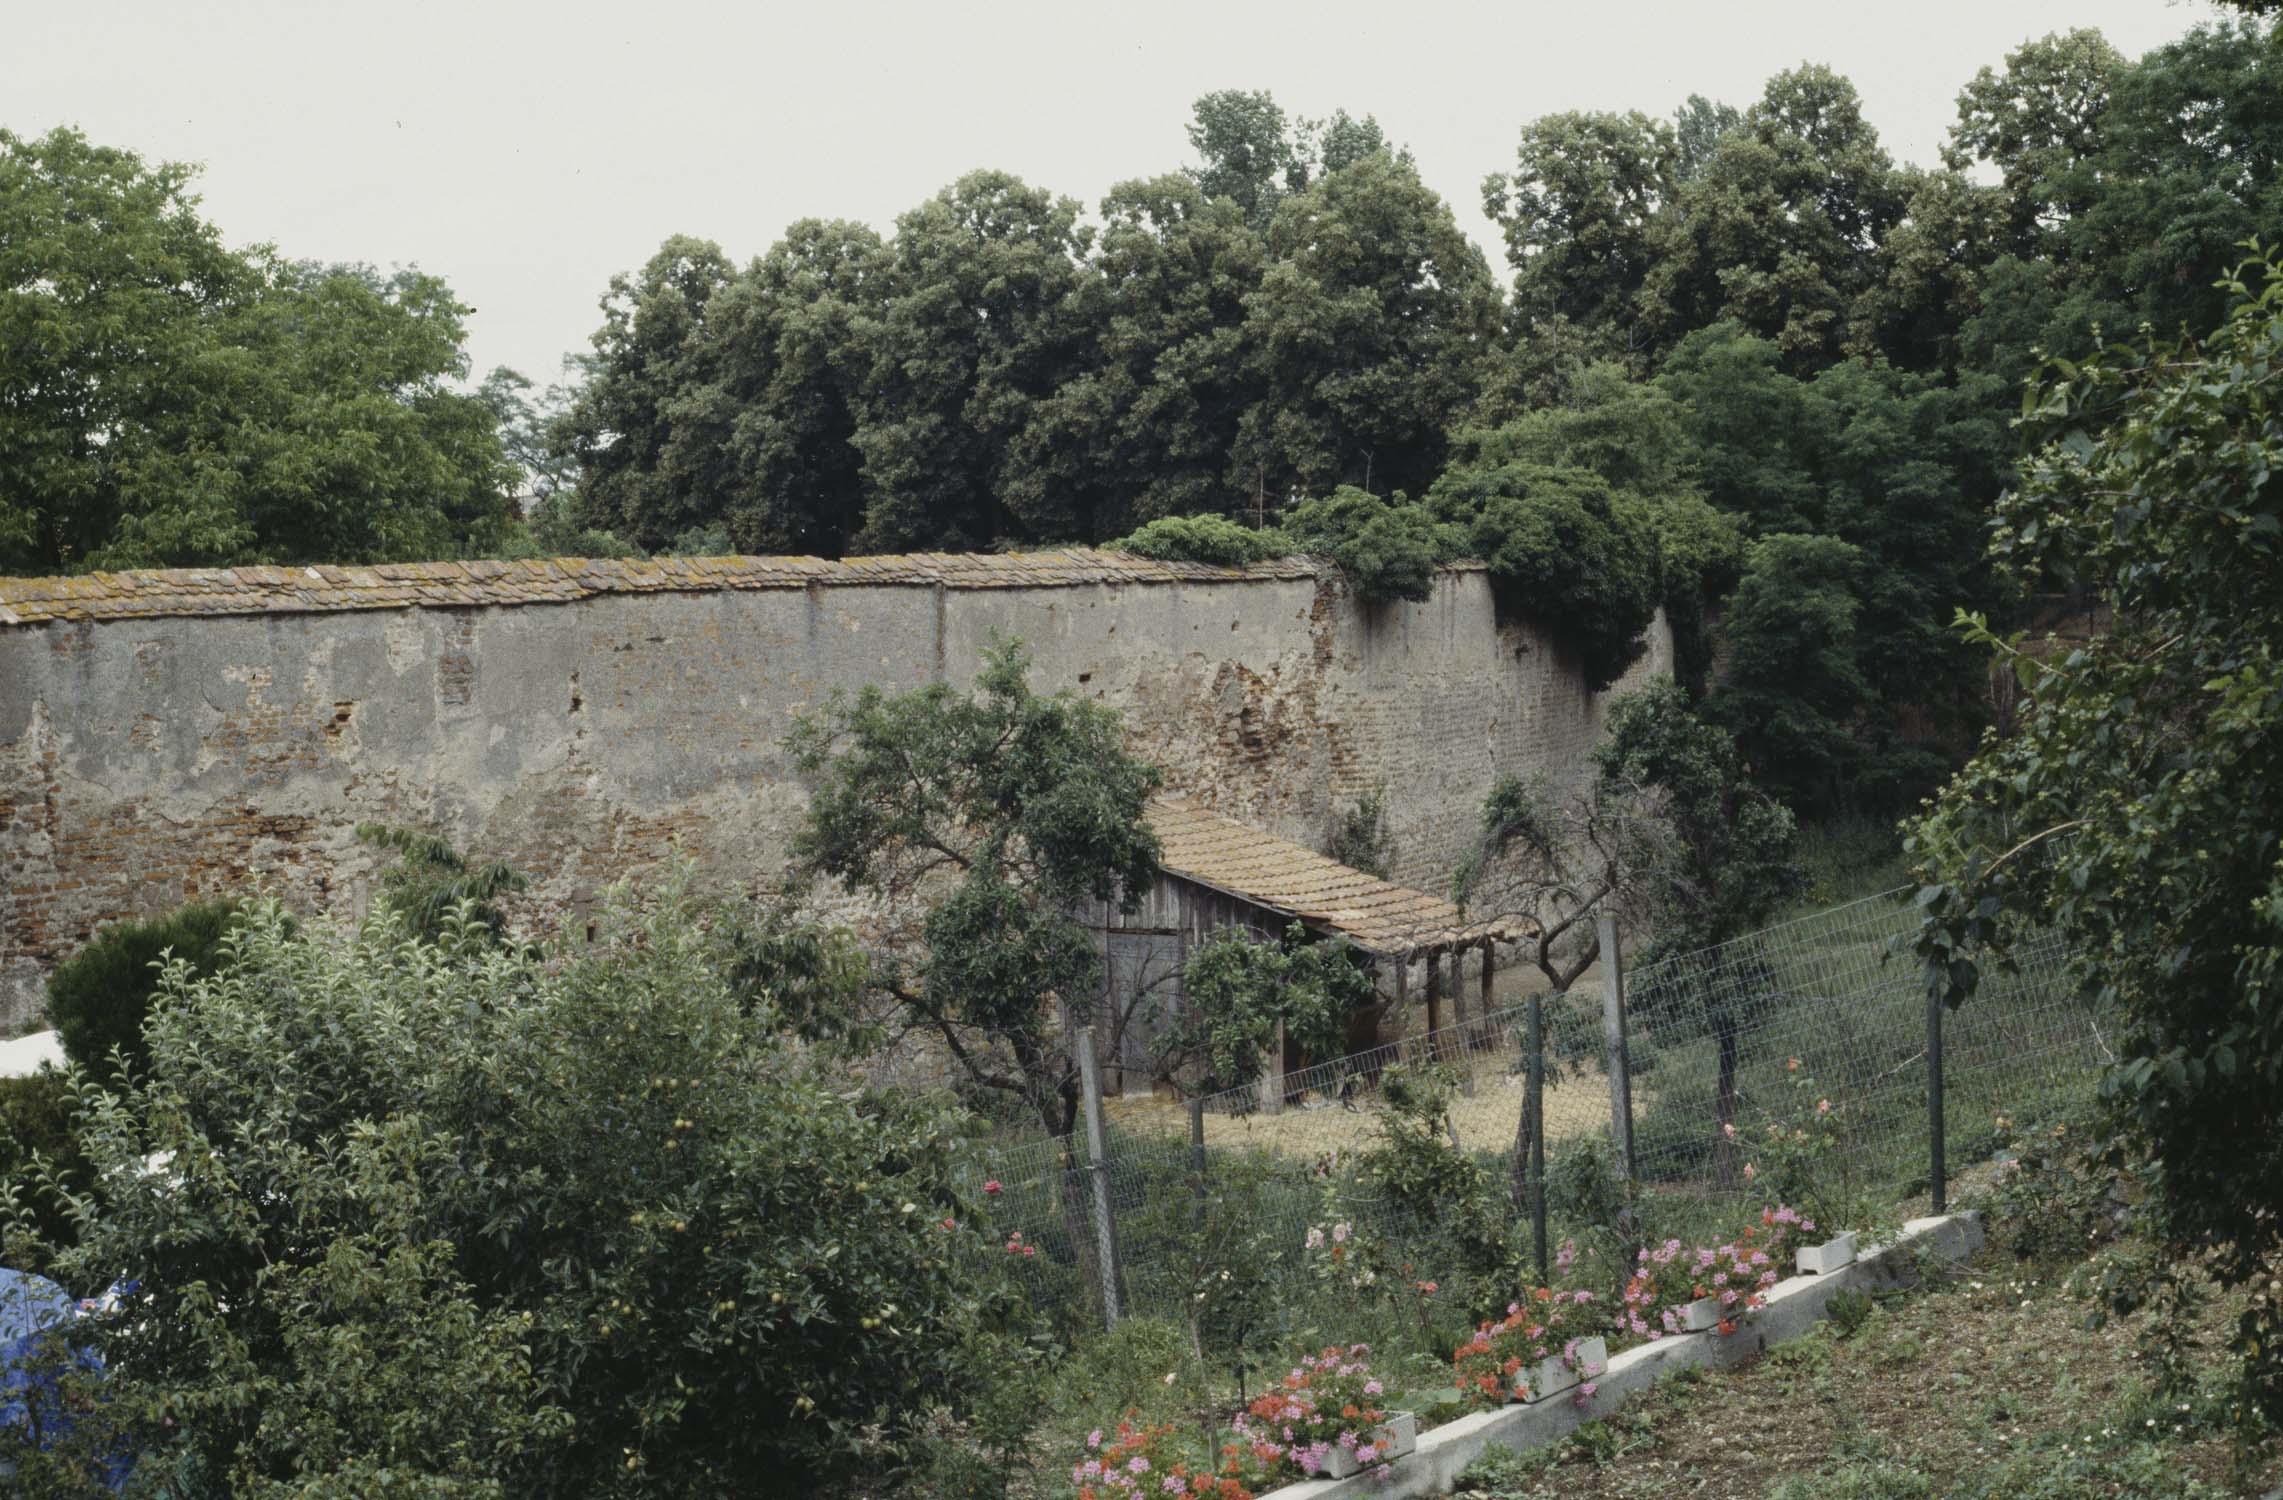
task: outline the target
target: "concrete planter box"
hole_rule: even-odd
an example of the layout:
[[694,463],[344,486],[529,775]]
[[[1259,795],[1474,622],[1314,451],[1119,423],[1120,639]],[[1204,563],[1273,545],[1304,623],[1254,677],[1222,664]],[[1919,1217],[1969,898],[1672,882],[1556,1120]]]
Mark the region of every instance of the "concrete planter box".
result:
[[1631,1395],[1684,1368],[1731,1368],[1813,1328],[1837,1293],[1851,1288],[1878,1289],[1909,1285],[1916,1277],[1920,1259],[1962,1262],[1982,1244],[1983,1233],[1978,1217],[1970,1213],[1909,1221],[1896,1245],[1868,1247],[1854,1263],[1827,1275],[1789,1277],[1770,1290],[1765,1307],[1733,1336],[1702,1333],[1671,1335],[1623,1351],[1610,1359],[1593,1397],[1575,1401],[1537,1401],[1469,1414],[1417,1437],[1413,1456],[1342,1478],[1317,1478],[1264,1493],[1260,1500],[1408,1500],[1448,1494],[1458,1474],[1493,1444],[1522,1452],[1558,1442],[1584,1423],[1611,1416]]
[[1797,1270],[1803,1274],[1827,1274],[1853,1263],[1856,1258],[1858,1237],[1855,1232],[1849,1231],[1834,1236],[1820,1245],[1801,1247],[1797,1253]]
[[1388,1420],[1372,1432],[1373,1441],[1384,1440],[1388,1445],[1382,1459],[1368,1466],[1359,1463],[1354,1454],[1344,1448],[1335,1445],[1326,1457],[1326,1477],[1335,1480],[1348,1478],[1363,1472],[1366,1468],[1380,1469],[1415,1451],[1418,1443],[1418,1425],[1415,1413],[1403,1411],[1390,1414]]
[[1533,1402],[1545,1400],[1570,1390],[1585,1380],[1599,1375],[1608,1365],[1607,1341],[1599,1336],[1578,1341],[1575,1353],[1575,1367],[1559,1355],[1541,1361],[1523,1373],[1528,1385],[1527,1400]]
[[1688,1332],[1699,1332],[1714,1329],[1722,1319],[1724,1312],[1723,1305],[1717,1297],[1706,1297],[1690,1302],[1678,1311],[1682,1329]]

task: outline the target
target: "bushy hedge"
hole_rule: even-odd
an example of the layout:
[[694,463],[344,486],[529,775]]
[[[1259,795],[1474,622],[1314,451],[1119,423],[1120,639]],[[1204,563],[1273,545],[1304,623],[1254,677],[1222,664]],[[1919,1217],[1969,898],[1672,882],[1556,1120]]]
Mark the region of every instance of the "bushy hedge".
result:
[[616,916],[600,944],[542,956],[498,946],[463,912],[431,946],[381,917],[353,937],[293,934],[274,909],[251,916],[237,964],[196,984],[173,975],[147,1030],[148,1072],[95,1103],[84,1125],[94,1227],[60,1262],[75,1289],[123,1276],[139,1284],[138,1302],[103,1333],[112,1373],[102,1415],[162,1472],[189,1465],[243,1494],[813,1495],[893,1452],[905,1413],[969,1399],[964,1354],[1001,1305],[957,1175],[950,1122],[910,1098],[858,1094],[786,1035],[760,987],[724,977],[735,956],[676,905]]
[[108,1071],[116,1048],[132,1068],[142,1065],[144,1021],[160,986],[160,961],[169,954],[187,965],[192,978],[211,973],[223,959],[224,939],[240,917],[240,906],[231,900],[190,903],[162,917],[116,923],[100,930],[90,943],[56,969],[47,983],[45,1009],[70,1060],[92,1071]]
[[1437,515],[1465,528],[1471,551],[1487,564],[1503,601],[1517,613],[1540,623],[1577,654],[1588,681],[1597,690],[1609,687],[1640,657],[1642,638],[1665,594],[1658,535],[1636,507],[1622,504],[1607,482],[1581,469],[1511,463],[1446,473],[1429,495]]
[[[17,1268],[43,1271],[55,1248],[70,1243],[76,1234],[64,1210],[64,1202],[39,1166],[44,1161],[55,1182],[68,1190],[85,1188],[88,1171],[72,1125],[78,1102],[68,1075],[50,1068],[31,1075],[0,1078],[0,1192],[12,1197],[13,1209],[0,1209],[0,1228],[12,1215],[36,1232],[45,1251],[34,1251],[41,1264]],[[0,1251],[0,1264],[17,1264]]]
[[1299,550],[1331,558],[1349,574],[1359,595],[1370,601],[1423,601],[1429,596],[1437,568],[1465,554],[1467,538],[1461,529],[1443,525],[1424,506],[1406,501],[1400,493],[1390,500],[1344,485],[1325,497],[1304,501],[1286,511],[1282,524]]
[[1350,486],[1288,506],[1276,527],[1258,531],[1217,516],[1167,518],[1152,522],[1109,548],[1161,559],[1240,565],[1297,552],[1329,559],[1347,574],[1359,597],[1373,602],[1424,601],[1441,566],[1469,556],[1487,563],[1503,608],[1539,624],[1574,653],[1595,690],[1609,687],[1644,653],[1643,636],[1660,606],[1671,610],[1683,676],[1699,686],[1710,661],[1700,622],[1707,599],[1733,582],[1743,554],[1741,529],[1688,488],[1653,497],[1618,489],[1587,468],[1510,459],[1455,465],[1441,476],[1422,502],[1375,495]]
[[1105,544],[1107,550],[1125,552],[1162,561],[1194,562],[1226,566],[1242,566],[1289,554],[1294,550],[1290,538],[1277,529],[1258,530],[1218,515],[1164,517],[1150,522],[1125,537]]

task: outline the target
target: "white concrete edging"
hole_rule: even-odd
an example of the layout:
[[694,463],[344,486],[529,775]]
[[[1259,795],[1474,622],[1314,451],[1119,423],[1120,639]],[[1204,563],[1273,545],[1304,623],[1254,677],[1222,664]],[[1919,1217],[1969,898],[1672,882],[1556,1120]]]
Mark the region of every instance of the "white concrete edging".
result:
[[1967,1212],[1909,1221],[1894,1245],[1865,1249],[1854,1262],[1829,1274],[1796,1276],[1779,1282],[1768,1294],[1767,1305],[1734,1335],[1705,1332],[1674,1335],[1629,1349],[1611,1358],[1594,1395],[1581,1403],[1567,1397],[1471,1414],[1420,1435],[1415,1452],[1386,1467],[1343,1479],[1308,1480],[1266,1492],[1259,1500],[1406,1500],[1449,1493],[1458,1475],[1492,1443],[1523,1451],[1556,1442],[1582,1424],[1612,1414],[1629,1395],[1678,1370],[1694,1366],[1725,1368],[1744,1362],[1770,1346],[1803,1335],[1824,1317],[1829,1303],[1843,1288],[1894,1288],[1914,1283],[1921,1254],[1951,1262],[1963,1261],[1982,1245],[1983,1231],[1978,1214]]

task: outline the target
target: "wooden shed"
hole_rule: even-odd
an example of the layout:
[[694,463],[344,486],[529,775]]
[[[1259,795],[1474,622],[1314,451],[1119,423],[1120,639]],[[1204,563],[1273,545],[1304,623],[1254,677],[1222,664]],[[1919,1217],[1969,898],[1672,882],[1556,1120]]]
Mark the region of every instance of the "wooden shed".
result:
[[[1191,797],[1154,798],[1147,813],[1162,850],[1156,879],[1130,914],[1108,903],[1088,915],[1104,938],[1106,1031],[1115,1053],[1102,1058],[1116,1088],[1153,1081],[1147,1021],[1152,999],[1169,1008],[1181,1004],[1180,975],[1190,948],[1222,928],[1243,928],[1266,940],[1280,940],[1295,921],[1319,938],[1344,938],[1367,956],[1375,973],[1380,1001],[1350,1019],[1348,1051],[1362,1051],[1382,1043],[1381,1022],[1392,1013],[1402,1025],[1412,965],[1423,963],[1427,1029],[1450,1024],[1466,1020],[1465,1000],[1457,985],[1458,957],[1471,948],[1480,952],[1480,1015],[1490,1012],[1496,943],[1528,936],[1528,924],[1509,918],[1469,924],[1450,900],[1392,883],[1249,825],[1219,815]],[[1278,1072],[1291,1071],[1305,1062],[1287,1049]]]

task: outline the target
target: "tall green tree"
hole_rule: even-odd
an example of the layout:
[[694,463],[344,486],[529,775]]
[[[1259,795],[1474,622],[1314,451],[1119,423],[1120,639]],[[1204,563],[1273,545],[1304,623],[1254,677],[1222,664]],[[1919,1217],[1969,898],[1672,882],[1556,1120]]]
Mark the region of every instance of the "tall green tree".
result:
[[1678,839],[1679,860],[1663,898],[1657,931],[1659,948],[1668,952],[1701,949],[1761,926],[1798,890],[1802,877],[1793,852],[1795,822],[1790,812],[1744,772],[1738,747],[1720,727],[1695,712],[1672,682],[1660,678],[1616,700],[1592,757],[1599,773],[1618,785],[1655,790]]
[[1486,263],[1442,201],[1406,163],[1381,150],[1327,174],[1280,206],[1267,233],[1268,268],[1251,298],[1243,334],[1259,368],[1259,395],[1240,426],[1238,461],[1268,497],[1322,493],[1346,483],[1374,492],[1422,491],[1442,468],[1448,428],[1474,398],[1482,357],[1498,325],[1498,297]]
[[1195,102],[1187,136],[1200,161],[1184,173],[1208,199],[1229,199],[1252,228],[1266,229],[1280,203],[1328,173],[1337,172],[1369,156],[1386,152],[1408,166],[1410,153],[1393,147],[1374,116],[1352,117],[1344,108],[1323,119],[1290,118],[1268,91],[1219,90],[1202,96]]
[[2046,351],[2074,357],[2091,353],[2108,334],[2149,322],[2169,332],[2215,326],[2226,306],[2219,287],[2245,239],[2283,234],[2282,85],[2274,65],[2275,25],[2247,20],[2202,26],[2128,64],[2090,31],[2045,38],[2010,55],[2005,73],[1983,72],[1964,93],[1949,155],[1997,169],[2010,235],[1984,274],[1980,307],[1962,326],[1963,358],[2012,382],[2030,373]]
[[1696,446],[1695,469],[1713,503],[1744,518],[1754,534],[1829,534],[1862,549],[1863,626],[1895,697],[1924,702],[1954,694],[1964,658],[1934,623],[1964,605],[1994,602],[1990,572],[1975,561],[1974,543],[1988,506],[2006,481],[2009,442],[1995,411],[2000,387],[1992,378],[1969,375],[1951,381],[1860,358],[1843,361],[1804,381],[1785,374],[1773,343],[1725,323],[1691,334],[1675,352],[1656,384],[1679,405]]
[[1241,422],[1255,400],[1260,373],[1248,355],[1244,333],[1247,303],[1265,273],[1265,248],[1233,199],[1210,196],[1186,177],[1170,176],[1119,185],[1102,203],[1103,225],[1092,267],[1099,280],[1097,338],[1072,377],[1034,404],[1010,459],[1011,487],[1028,509],[1046,510],[1045,496],[1059,496],[1072,512],[1074,536],[1095,541],[1163,517],[1235,514],[1257,498],[1255,476],[1240,475],[1234,454]]
[[1753,777],[1795,808],[1819,814],[1843,807],[1862,754],[1851,732],[1874,698],[1864,670],[1859,624],[1864,563],[1860,549],[1831,536],[1773,533],[1753,543],[1723,623],[1730,658],[1707,704],[1708,715],[1728,730]]
[[2274,809],[2283,802],[2283,500],[2272,475],[2283,462],[2283,421],[2273,373],[2283,366],[2283,265],[2256,262],[2229,280],[2238,307],[2205,339],[2113,346],[2086,363],[2051,365],[2024,408],[2044,445],[2000,507],[1991,547],[2006,565],[2094,590],[2113,611],[2110,629],[2057,661],[2027,652],[1974,621],[1974,635],[1999,647],[2020,675],[2026,697],[2020,731],[1989,742],[1910,831],[1909,848],[1922,864],[1920,952],[1931,994],[1948,1004],[1974,1003],[1978,979],[2030,930],[2057,931],[2075,987],[2123,1025],[2100,1093],[2106,1115],[2167,1245],[2162,1279],[2179,1282],[2204,1269],[2249,1292],[2232,1338],[2243,1361],[2238,1416],[2283,1423],[2283,1219],[2274,1211],[2283,1158],[2283,856]]
[[676,537],[718,517],[719,451],[683,438],[685,409],[708,386],[713,357],[706,336],[710,307],[735,274],[728,259],[714,242],[674,235],[634,276],[614,276],[602,304],[604,322],[592,338],[592,353],[581,359],[586,378],[555,434],[560,451],[579,465],[581,476],[574,508],[581,524],[616,533],[648,551],[663,547]]
[[856,438],[862,386],[869,375],[868,351],[858,335],[880,286],[886,248],[870,227],[845,221],[802,220],[722,291],[708,321],[711,383],[694,397],[685,418],[699,442],[717,442],[722,454],[719,464],[691,464],[696,471],[719,473],[720,522],[738,552],[840,556],[863,521],[864,489]]
[[1902,219],[1883,237],[1876,278],[1856,301],[1856,319],[1863,346],[1906,370],[1964,372],[1972,367],[1965,353],[1965,327],[1983,311],[1990,275],[1992,247],[2001,241],[2004,207],[2000,195],[1956,169],[1924,170],[1913,167],[1898,171],[1895,184],[1905,203]]
[[1294,143],[1288,116],[1267,91],[1220,90],[1203,95],[1195,103],[1187,136],[1201,163],[1185,172],[1207,199],[1228,199],[1248,224],[1264,229],[1282,198],[1305,184],[1305,171]]
[[1677,148],[1676,177],[1684,184],[1697,180],[1708,167],[1721,138],[1742,124],[1742,112],[1732,106],[1692,93],[1674,115],[1674,128]]
[[1078,523],[1068,496],[1039,485],[1009,482],[1026,477],[1013,457],[1036,406],[1081,372],[1098,338],[1100,297],[1085,263],[1094,232],[1079,222],[1079,205],[1002,173],[978,171],[903,216],[881,262],[879,295],[858,327],[866,363],[853,442],[862,458],[866,500],[864,525],[853,545],[873,552],[925,547],[983,550],[996,541],[1068,538]]
[[1970,712],[1983,676],[1970,653],[1938,625],[1961,608],[2001,605],[1998,582],[1978,555],[1988,512],[2009,476],[2010,439],[1995,411],[2001,387],[1991,378],[1969,375],[1950,382],[1854,358],[1820,373],[1807,387],[1822,505],[1811,515],[1816,529],[1847,541],[1863,552],[1859,626],[1885,702],[1918,705],[1950,724]]
[[1554,113],[1524,128],[1514,172],[1490,175],[1483,188],[1484,212],[1501,226],[1509,262],[1515,270],[1514,306],[1526,326],[1559,317],[1599,332],[1624,350],[1631,343],[1637,298],[1655,257],[1650,227],[1676,196],[1681,150],[1673,127],[1636,112],[1625,113]]
[[1695,472],[1709,498],[1720,507],[1745,518],[1754,533],[1817,530],[1822,498],[1814,466],[1817,426],[1804,384],[1785,373],[1780,348],[1733,322],[1721,322],[1690,333],[1673,352],[1654,384],[1680,410],[1694,453]]
[[61,128],[37,139],[0,132],[0,572],[37,573],[108,567],[449,557],[494,546],[508,529],[507,491],[513,479],[488,404],[454,386],[465,374],[463,308],[436,277],[287,262],[265,248],[231,252],[199,212],[190,169],[95,144]]
[[1794,370],[1811,370],[1865,344],[1858,299],[1878,280],[1878,247],[1904,207],[1893,164],[1864,116],[1853,84],[1825,67],[1809,65],[1777,74],[1737,127],[1721,135],[1702,172],[1680,195],[1676,212],[1659,218],[1656,262],[1641,294],[1645,320],[1667,345],[1688,331],[1728,317],[1775,342]]
[[879,898],[917,959],[915,979],[889,982],[906,1026],[939,1040],[974,1090],[1007,1095],[1054,1137],[1067,1137],[1076,1124],[1080,1094],[1071,1030],[1092,1020],[1100,996],[1098,938],[1073,915],[1085,904],[1138,903],[1154,878],[1158,848],[1143,811],[1162,779],[1156,767],[1127,753],[1115,712],[1067,693],[1046,697],[1031,691],[1026,654],[1011,642],[988,652],[972,695],[939,682],[895,697],[871,688],[802,719],[787,741],[814,797],[793,851],[800,871]]
[[2089,210],[2101,190],[2098,160],[2108,142],[2104,125],[2125,60],[2097,29],[2081,28],[2031,41],[2007,55],[2003,71],[1984,66],[1959,94],[1957,119],[1942,156],[1957,171],[1980,165],[1996,170],[2004,221],[1992,249],[2020,257],[2052,256],[2063,249],[2067,228]]

